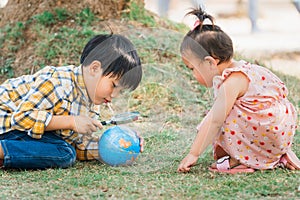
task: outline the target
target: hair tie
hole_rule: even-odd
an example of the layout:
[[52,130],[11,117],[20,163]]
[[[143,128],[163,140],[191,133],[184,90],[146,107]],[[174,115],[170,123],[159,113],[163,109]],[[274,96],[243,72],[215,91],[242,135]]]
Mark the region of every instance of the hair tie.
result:
[[198,18],[195,22],[192,30],[193,30],[202,23]]

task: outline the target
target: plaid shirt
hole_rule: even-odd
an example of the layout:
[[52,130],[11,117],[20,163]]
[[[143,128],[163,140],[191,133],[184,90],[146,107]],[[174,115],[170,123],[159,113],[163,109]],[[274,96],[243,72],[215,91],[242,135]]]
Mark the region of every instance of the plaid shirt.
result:
[[[99,115],[100,107],[92,104],[89,100],[83,79],[81,66],[77,67],[76,66],[54,67],[47,66],[33,75],[25,75],[20,77],[7,80],[0,87],[0,134],[15,130],[26,131],[32,137],[38,139],[42,137],[45,128],[49,123],[53,115],[85,115],[97,119]],[[57,130],[56,133],[66,141],[71,144],[76,148],[77,156],[78,160],[85,160],[98,159],[98,138],[88,135],[83,135],[76,133],[71,130]]]

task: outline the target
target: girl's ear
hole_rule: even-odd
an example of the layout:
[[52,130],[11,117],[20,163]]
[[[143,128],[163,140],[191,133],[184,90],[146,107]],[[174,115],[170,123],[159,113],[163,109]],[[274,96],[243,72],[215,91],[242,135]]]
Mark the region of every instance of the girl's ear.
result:
[[203,59],[210,64],[212,66],[217,66],[219,62],[219,59],[216,59],[211,56],[207,56]]
[[89,68],[89,71],[90,75],[94,76],[98,74],[102,69],[101,68],[101,62],[96,60],[94,61],[90,64],[88,68]]

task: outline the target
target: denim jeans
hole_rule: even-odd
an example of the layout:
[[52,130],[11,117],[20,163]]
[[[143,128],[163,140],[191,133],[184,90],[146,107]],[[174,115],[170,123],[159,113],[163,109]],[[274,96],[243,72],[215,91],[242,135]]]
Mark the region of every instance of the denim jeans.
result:
[[35,169],[58,168],[66,168],[74,164],[76,157],[76,152],[73,146],[68,143],[61,138],[57,136],[54,132],[45,132],[41,139],[35,139],[27,135],[27,132],[17,131],[11,131],[11,132],[0,134],[0,143],[4,153],[4,161],[3,165],[5,168],[26,169]]
[[248,5],[248,15],[251,22],[251,31],[254,32],[258,31],[257,21],[258,15],[258,5],[257,0],[249,0]]

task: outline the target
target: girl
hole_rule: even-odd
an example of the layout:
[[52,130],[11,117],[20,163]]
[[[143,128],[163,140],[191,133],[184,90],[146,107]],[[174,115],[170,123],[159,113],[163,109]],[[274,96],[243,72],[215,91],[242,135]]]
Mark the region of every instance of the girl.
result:
[[[184,38],[180,48],[183,61],[189,69],[191,69],[194,76],[199,83],[207,87],[213,87],[214,91],[215,99],[213,106],[201,123],[197,127],[198,133],[192,145],[189,153],[181,162],[178,168],[178,172],[188,172],[209,144],[214,143],[214,157],[217,161],[208,169],[215,172],[237,173],[238,172],[253,172],[257,169],[272,169],[279,165],[284,166],[290,169],[300,169],[300,161],[291,149],[292,142],[295,131],[297,118],[296,112],[294,107],[287,99],[288,91],[283,82],[275,75],[265,68],[243,61],[239,61],[233,60],[233,48],[232,41],[228,35],[222,31],[220,27],[214,24],[213,17],[205,13],[200,8],[187,13],[197,16],[198,20],[195,23],[194,29],[188,32]],[[212,22],[210,24],[203,24],[204,20]]]

